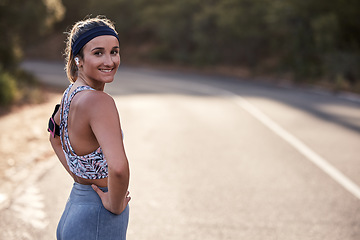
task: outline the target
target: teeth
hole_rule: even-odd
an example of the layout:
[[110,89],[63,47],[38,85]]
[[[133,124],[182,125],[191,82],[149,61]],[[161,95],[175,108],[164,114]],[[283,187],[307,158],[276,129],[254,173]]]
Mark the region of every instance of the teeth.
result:
[[111,72],[112,70],[113,69],[106,70],[104,69],[100,69],[100,71],[105,72]]

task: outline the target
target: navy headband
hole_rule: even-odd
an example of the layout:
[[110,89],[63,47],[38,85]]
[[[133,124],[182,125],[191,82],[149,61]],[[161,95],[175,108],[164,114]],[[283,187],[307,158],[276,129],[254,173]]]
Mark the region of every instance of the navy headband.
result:
[[73,56],[76,56],[85,45],[87,43],[94,38],[100,36],[104,35],[108,35],[115,36],[118,40],[119,42],[119,38],[116,32],[111,28],[107,26],[97,26],[87,31],[79,36],[72,44],[72,50]]

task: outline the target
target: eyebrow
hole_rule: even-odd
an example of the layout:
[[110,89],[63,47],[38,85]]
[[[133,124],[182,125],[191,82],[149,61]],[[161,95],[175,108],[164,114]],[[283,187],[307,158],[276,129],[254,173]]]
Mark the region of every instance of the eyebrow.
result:
[[[97,50],[103,50],[106,48],[100,47],[95,47],[97,48],[93,48],[91,51],[91,52]],[[118,49],[119,49],[119,46],[115,46],[111,49],[115,49],[113,48]]]

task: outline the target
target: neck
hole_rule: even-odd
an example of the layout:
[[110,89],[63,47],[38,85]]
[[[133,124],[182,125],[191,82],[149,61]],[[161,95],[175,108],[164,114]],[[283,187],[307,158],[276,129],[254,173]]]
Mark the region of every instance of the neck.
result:
[[100,91],[104,91],[105,84],[103,83],[96,83],[87,79],[81,74],[79,74],[78,79],[77,77],[76,83],[78,83],[78,85],[86,85],[96,90]]

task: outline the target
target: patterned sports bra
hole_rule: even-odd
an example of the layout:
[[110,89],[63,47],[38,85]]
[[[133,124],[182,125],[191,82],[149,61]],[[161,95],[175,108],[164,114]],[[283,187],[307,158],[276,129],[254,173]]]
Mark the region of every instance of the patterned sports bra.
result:
[[108,176],[108,165],[106,160],[104,157],[101,147],[100,147],[91,153],[82,156],[78,156],[73,149],[70,143],[68,129],[68,119],[70,104],[74,96],[79,92],[85,90],[95,90],[88,86],[79,86],[73,91],[69,97],[69,92],[73,84],[71,84],[65,92],[62,101],[62,106],[60,114],[60,137],[63,151],[65,155],[70,171],[79,177],[87,179],[99,179],[104,178]]

